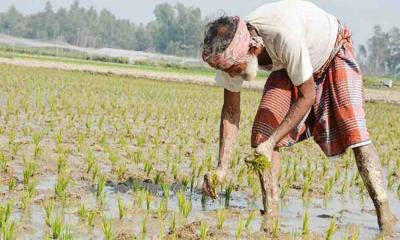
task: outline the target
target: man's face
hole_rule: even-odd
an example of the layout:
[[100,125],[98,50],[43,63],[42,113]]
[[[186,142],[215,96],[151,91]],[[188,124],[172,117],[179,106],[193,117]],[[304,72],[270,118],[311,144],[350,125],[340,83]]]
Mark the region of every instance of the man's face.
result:
[[249,81],[253,80],[256,78],[258,70],[258,60],[256,56],[252,54],[249,54],[246,58],[244,62],[239,63],[232,66],[228,69],[224,70],[232,77],[234,77],[238,76],[242,77],[244,80]]

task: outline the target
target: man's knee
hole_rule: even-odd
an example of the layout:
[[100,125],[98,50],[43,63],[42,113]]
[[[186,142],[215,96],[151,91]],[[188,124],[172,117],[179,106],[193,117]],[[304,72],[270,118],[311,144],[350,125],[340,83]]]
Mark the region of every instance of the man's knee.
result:
[[362,158],[366,158],[372,156],[377,156],[376,151],[372,143],[365,145],[356,147],[352,149],[356,158],[357,159]]

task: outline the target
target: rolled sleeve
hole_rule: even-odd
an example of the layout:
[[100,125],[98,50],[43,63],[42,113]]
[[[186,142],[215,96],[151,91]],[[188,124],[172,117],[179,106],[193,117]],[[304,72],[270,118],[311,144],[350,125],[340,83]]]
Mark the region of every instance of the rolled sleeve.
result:
[[281,39],[280,45],[282,54],[282,59],[288,74],[294,86],[298,86],[302,84],[313,76],[313,68],[310,57],[308,49],[304,41],[295,37],[290,36],[286,36]]

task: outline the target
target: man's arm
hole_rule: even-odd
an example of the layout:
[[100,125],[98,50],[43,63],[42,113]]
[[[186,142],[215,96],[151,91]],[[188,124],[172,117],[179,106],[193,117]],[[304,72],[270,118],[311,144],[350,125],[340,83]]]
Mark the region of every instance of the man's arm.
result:
[[299,124],[306,114],[307,112],[312,106],[315,101],[316,93],[315,89],[315,85],[313,77],[306,81],[301,85],[297,87],[299,93],[299,97],[291,107],[280,125],[270,137],[274,146],[278,143],[293,129]]
[[240,117],[240,92],[232,92],[225,89],[224,92],[224,102],[221,114],[220,133],[220,144],[218,165],[217,172],[217,176],[221,182],[225,176],[230,163],[231,157],[236,141],[238,131],[239,127]]

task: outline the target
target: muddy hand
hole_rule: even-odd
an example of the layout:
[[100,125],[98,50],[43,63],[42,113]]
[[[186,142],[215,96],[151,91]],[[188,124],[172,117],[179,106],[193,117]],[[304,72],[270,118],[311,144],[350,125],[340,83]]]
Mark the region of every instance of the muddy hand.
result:
[[268,139],[268,140],[258,145],[258,147],[256,149],[256,153],[262,155],[266,157],[270,160],[272,159],[272,154],[275,146],[274,142],[270,139]]
[[204,175],[204,181],[202,187],[203,194],[204,194],[212,198],[213,199],[217,199],[218,197],[217,192],[216,194],[215,188],[212,183],[210,174],[208,173]]

